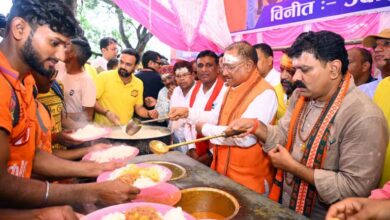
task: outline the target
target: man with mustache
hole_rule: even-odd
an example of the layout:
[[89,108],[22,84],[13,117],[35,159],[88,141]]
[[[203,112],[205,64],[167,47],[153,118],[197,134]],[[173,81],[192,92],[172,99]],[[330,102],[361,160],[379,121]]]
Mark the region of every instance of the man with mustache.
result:
[[87,203],[93,203],[109,205],[120,203],[134,199],[139,190],[118,180],[101,183],[79,184],[53,184],[31,179],[31,173],[47,176],[61,175],[61,161],[56,157],[36,148],[38,119],[36,115],[36,105],[33,95],[34,80],[30,72],[35,72],[48,79],[52,79],[56,72],[54,67],[57,62],[64,59],[66,48],[71,38],[78,36],[82,32],[71,10],[61,1],[24,0],[22,1],[14,1],[8,18],[5,38],[0,44],[0,146],[0,200],[0,207],[30,208],[68,204],[74,207]]
[[281,58],[280,63],[281,79],[281,83],[285,92],[286,96],[285,102],[286,104],[288,100],[294,91],[296,86],[295,85],[292,80],[293,76],[294,76],[295,70],[292,66],[292,61],[290,57],[285,53],[284,53]]
[[[175,78],[177,85],[173,91],[171,97],[170,108],[184,107],[189,106],[190,97],[194,88],[195,82],[195,74],[193,71],[191,63],[185,60],[176,62],[173,68]],[[171,122],[170,127],[173,133],[173,142],[176,143],[185,141],[184,128],[187,119],[180,118],[179,116],[173,117],[170,116]],[[176,149],[184,153],[188,152],[188,146],[184,145]]]
[[108,126],[125,125],[133,116],[135,111],[140,116],[145,118],[152,114],[143,106],[143,92],[144,88],[141,80],[134,76],[134,71],[139,61],[140,57],[138,53],[134,49],[129,48],[122,50],[119,60],[119,69],[100,73],[96,80],[96,84],[97,92],[96,96],[97,100],[95,106],[96,115],[95,116],[95,122],[102,125]]
[[[363,41],[364,46],[371,47],[374,51],[374,58],[377,68],[381,70],[381,72],[383,79],[379,84],[375,92],[373,99],[376,104],[380,107],[385,115],[389,128],[390,126],[390,106],[389,102],[390,92],[390,77],[388,77],[390,74],[390,29],[385,29],[376,35],[367,36]],[[390,181],[390,141],[389,143],[386,158],[380,184],[381,185],[385,184],[388,181]]]
[[[390,28],[389,28],[382,30],[379,34],[375,35],[371,35],[364,38],[363,43],[364,46],[373,48],[373,58],[375,65],[376,68],[380,70],[380,74],[377,76],[377,80],[360,86],[359,88],[370,97],[372,98],[373,97],[377,87],[381,80],[386,78],[386,77],[390,76],[390,67],[385,64],[389,61],[386,61],[385,56],[387,52],[388,45],[386,45],[386,44],[390,38]],[[376,42],[376,39],[379,39],[379,43],[377,46]]]
[[[202,135],[197,133],[195,129],[195,126],[198,121],[206,122],[216,124],[218,120],[220,109],[225,93],[227,89],[222,78],[219,73],[219,58],[213,51],[205,50],[199,53],[196,59],[198,80],[190,96],[189,106],[181,107],[171,108],[170,115],[172,117],[188,118],[189,122],[186,127],[187,141],[203,137]],[[204,141],[189,145],[190,149],[187,153],[189,155],[193,158],[209,166],[212,160],[212,155],[210,151],[209,141]]]
[[293,79],[297,84],[297,88],[290,99],[288,110],[277,126],[266,125],[258,120],[239,119],[231,123],[228,129],[245,129],[257,137],[259,142],[264,143],[263,149],[267,152],[273,164],[278,170],[270,195],[271,199],[281,202],[298,213],[314,219],[323,219],[330,204],[348,197],[361,197],[368,196],[371,190],[375,188],[379,182],[388,140],[388,132],[386,122],[380,109],[354,85],[351,74],[347,73],[348,65],[348,56],[343,38],[339,35],[328,31],[302,33],[289,49],[288,55],[293,58],[293,66],[296,70]]

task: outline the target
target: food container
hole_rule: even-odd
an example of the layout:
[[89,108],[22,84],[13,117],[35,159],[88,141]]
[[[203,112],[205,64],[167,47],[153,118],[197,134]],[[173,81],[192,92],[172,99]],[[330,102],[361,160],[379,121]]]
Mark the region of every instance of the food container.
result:
[[111,132],[107,137],[110,143],[115,144],[120,143],[124,143],[131,146],[137,147],[140,150],[139,155],[151,154],[152,153],[149,148],[149,142],[152,140],[158,140],[163,142],[167,144],[171,144],[171,133],[170,129],[166,127],[152,126],[148,126],[144,125],[139,132],[132,136],[128,135],[124,132],[122,128],[113,128]]
[[175,205],[178,207],[182,207],[182,209],[193,216],[197,219],[232,219],[238,213],[239,209],[239,204],[236,198],[230,194],[224,191],[218,189],[206,187],[196,187],[182,190],[182,197],[180,201]]

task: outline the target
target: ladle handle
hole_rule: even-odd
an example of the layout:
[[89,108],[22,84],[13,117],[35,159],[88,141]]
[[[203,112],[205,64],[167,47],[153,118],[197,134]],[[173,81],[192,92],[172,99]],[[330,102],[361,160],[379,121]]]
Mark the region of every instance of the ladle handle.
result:
[[169,116],[165,116],[167,117],[163,117],[149,120],[142,121],[139,123],[144,124],[154,122],[164,120],[169,119]]
[[198,142],[199,142],[215,138],[223,137],[227,136],[223,133],[222,134],[213,136],[209,136],[197,139],[192,140],[190,141],[182,142],[174,144],[167,146],[169,149],[184,145],[191,144]]

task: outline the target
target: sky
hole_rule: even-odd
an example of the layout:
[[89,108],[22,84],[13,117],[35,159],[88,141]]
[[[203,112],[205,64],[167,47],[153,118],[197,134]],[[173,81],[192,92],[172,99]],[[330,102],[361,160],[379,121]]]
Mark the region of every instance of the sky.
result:
[[4,15],[6,15],[9,11],[12,4],[12,0],[0,0],[0,13]]

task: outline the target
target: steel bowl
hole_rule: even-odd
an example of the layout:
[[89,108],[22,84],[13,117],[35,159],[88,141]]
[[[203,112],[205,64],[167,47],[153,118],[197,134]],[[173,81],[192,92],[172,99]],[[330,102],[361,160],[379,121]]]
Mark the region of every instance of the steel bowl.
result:
[[190,214],[197,219],[213,219],[217,220],[222,219],[232,219],[238,213],[239,209],[239,204],[236,198],[230,194],[222,190],[206,187],[195,187],[181,190],[182,194],[182,199],[175,205],[178,207],[182,207],[182,209]]
[[147,161],[147,163],[157,164],[165,167],[171,170],[172,174],[172,176],[170,180],[177,180],[182,178],[186,176],[186,169],[183,167],[175,163],[163,161]]

